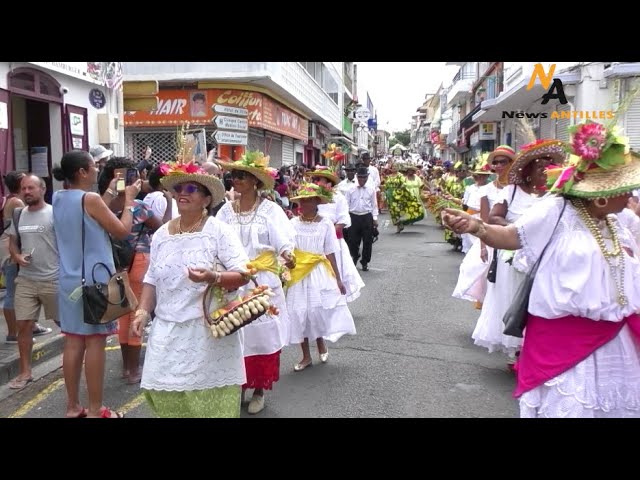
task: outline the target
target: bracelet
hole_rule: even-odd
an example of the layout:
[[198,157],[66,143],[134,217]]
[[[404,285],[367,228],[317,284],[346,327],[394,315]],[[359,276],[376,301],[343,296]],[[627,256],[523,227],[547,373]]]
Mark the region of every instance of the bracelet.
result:
[[146,321],[150,319],[150,313],[146,310],[142,309],[138,309],[135,313],[135,317],[134,321],[139,319],[139,317],[141,317],[140,319]]
[[212,283],[212,284],[217,285],[220,283],[222,277],[222,273],[217,271],[214,271],[214,275],[215,277]]
[[111,188],[108,188],[106,192],[106,193],[110,194],[114,198],[118,196]]

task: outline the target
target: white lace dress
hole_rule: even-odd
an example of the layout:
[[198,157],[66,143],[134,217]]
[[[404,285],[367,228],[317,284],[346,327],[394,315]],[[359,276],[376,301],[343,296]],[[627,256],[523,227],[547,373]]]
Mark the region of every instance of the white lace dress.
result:
[[[271,201],[263,200],[256,211],[239,215],[235,213],[231,202],[224,205],[215,217],[225,223],[231,225],[251,260],[265,252],[274,252],[278,258],[285,251],[294,252],[294,239],[289,220],[281,207]],[[268,285],[276,295],[271,299],[280,311],[279,316],[264,315],[244,328],[244,356],[273,354],[288,344],[290,322],[284,293],[280,279],[276,274],[268,271],[260,271],[257,275],[257,280],[260,285]]]
[[[506,261],[511,253],[500,249],[498,255],[495,284],[487,281],[486,293],[480,317],[478,319],[472,337],[476,345],[487,348],[490,353],[497,351],[503,351],[513,358],[522,344],[522,339],[503,334],[504,326],[503,319],[504,315],[511,304],[524,275],[516,270]],[[526,193],[520,188],[513,185],[508,185],[501,190],[497,203],[506,202],[508,207],[506,221],[510,223],[514,222],[534,204],[539,198]]]
[[[481,258],[481,243],[477,237],[473,237],[473,241],[460,266],[458,281],[452,295],[455,298],[482,302],[485,296],[487,287],[486,276],[493,253],[492,247],[487,247],[488,262],[483,262]],[[476,198],[478,198],[478,209],[480,209],[479,203],[483,197],[487,197],[489,205],[489,210],[491,210],[500,197],[502,190],[497,188],[493,182],[478,188],[476,194]]]
[[[291,322],[289,344],[301,344],[306,337],[311,341],[321,337],[334,343],[344,334],[356,334],[355,324],[347,304],[346,297],[339,292],[335,277],[328,272],[324,265],[317,264],[305,278],[290,287],[287,292],[287,305]],[[323,255],[336,254],[339,248],[333,223],[328,219],[323,217],[320,222],[303,222],[296,217],[290,220],[296,232],[296,248],[310,253]]]
[[167,223],[154,234],[151,246],[150,265],[143,282],[155,286],[157,301],[155,311],[156,316],[151,326],[146,351],[141,383],[141,388],[162,391],[184,391],[201,390],[232,385],[242,385],[246,382],[242,345],[242,330],[225,338],[214,339],[204,320],[202,303],[207,284],[192,282],[188,277],[188,267],[212,268],[219,262],[229,271],[243,271],[249,260],[237,236],[232,228],[210,216],[201,232],[176,235],[169,235]]
[[[624,291],[629,303],[624,308],[617,303],[617,287],[609,267],[594,238],[572,205],[568,203],[558,226],[541,261],[530,296],[529,313],[548,319],[560,318],[570,315],[583,317],[596,321],[618,322],[640,309],[640,266],[638,245],[628,230],[618,222],[618,234],[622,245],[633,251],[633,257],[625,255]],[[617,336],[572,368],[519,397],[521,417],[640,417],[640,349],[628,325],[624,325]],[[562,209],[562,198],[552,197],[538,203],[515,223],[522,247],[514,257],[514,266],[527,272],[538,258],[549,239]],[[612,249],[612,240],[605,238],[608,249]],[[608,230],[601,224],[603,235],[608,235]]]
[[[347,291],[346,300],[350,302],[356,299],[360,296],[360,291],[365,285],[354,263],[349,251],[346,241],[343,239],[337,239],[339,250],[336,254],[336,261],[341,277],[343,283]],[[348,203],[345,197],[339,192],[334,192],[334,201],[331,203],[323,204],[318,206],[318,211],[321,216],[328,219],[335,224],[345,224],[345,229],[351,226]]]

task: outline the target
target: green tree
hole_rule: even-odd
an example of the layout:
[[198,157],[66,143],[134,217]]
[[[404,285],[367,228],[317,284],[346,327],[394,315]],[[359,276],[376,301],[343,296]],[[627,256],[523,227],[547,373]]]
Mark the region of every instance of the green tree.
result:
[[402,131],[394,132],[391,140],[390,143],[401,143],[404,147],[409,147],[411,134],[409,129]]

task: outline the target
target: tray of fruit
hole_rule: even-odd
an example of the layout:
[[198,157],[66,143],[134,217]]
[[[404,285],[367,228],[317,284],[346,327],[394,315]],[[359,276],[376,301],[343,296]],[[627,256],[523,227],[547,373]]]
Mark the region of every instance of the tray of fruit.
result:
[[[275,294],[267,285],[259,285],[254,288],[247,294],[232,301],[221,307],[215,308],[210,313],[205,310],[205,319],[214,338],[221,338],[236,332],[241,328],[251,323],[264,315],[278,315],[278,309],[272,304],[271,299]],[[210,288],[205,295],[205,305],[213,305],[217,303],[216,298],[210,298],[212,290]]]

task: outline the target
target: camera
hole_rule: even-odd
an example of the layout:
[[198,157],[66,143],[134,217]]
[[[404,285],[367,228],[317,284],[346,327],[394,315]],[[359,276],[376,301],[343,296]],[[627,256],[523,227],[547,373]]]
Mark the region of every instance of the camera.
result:
[[64,95],[68,93],[69,91],[68,87],[62,86],[60,86],[59,91],[62,95]]

